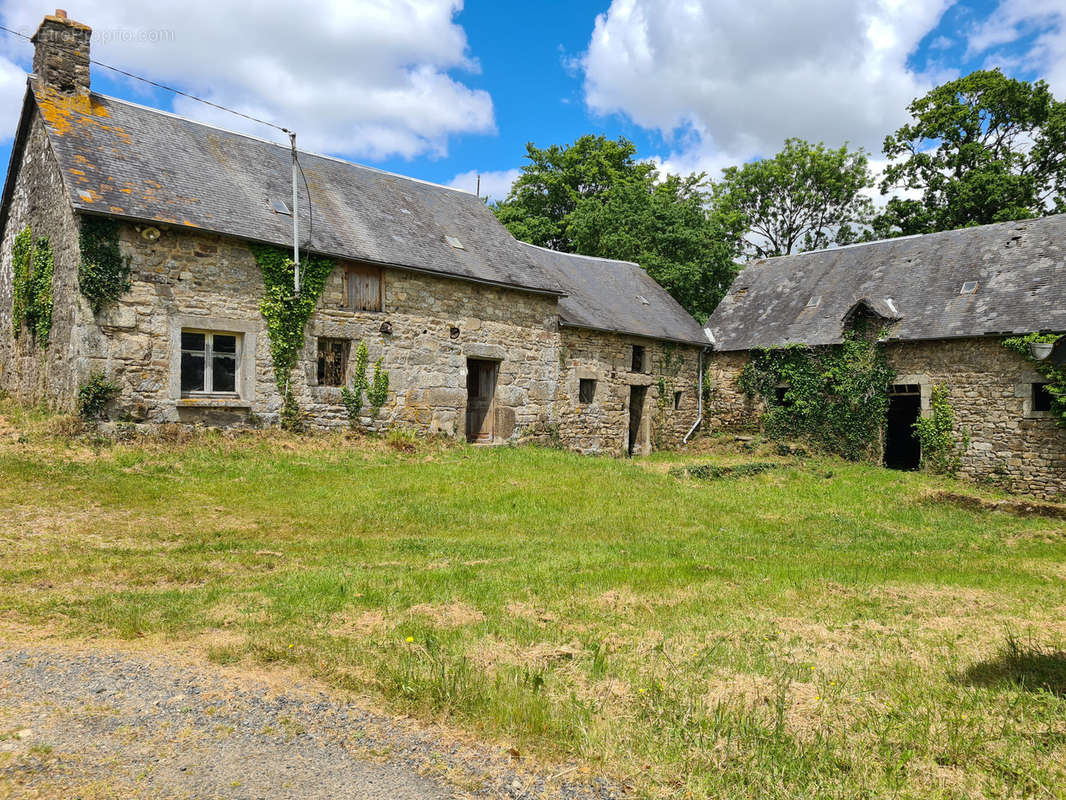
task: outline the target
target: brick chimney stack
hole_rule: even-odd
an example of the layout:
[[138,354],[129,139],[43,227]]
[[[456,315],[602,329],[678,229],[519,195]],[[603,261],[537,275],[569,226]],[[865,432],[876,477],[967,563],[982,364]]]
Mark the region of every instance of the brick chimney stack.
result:
[[35,47],[33,63],[33,70],[41,87],[77,97],[87,97],[90,89],[90,45],[91,27],[69,19],[64,10],[57,9],[54,15],[46,15],[31,40]]

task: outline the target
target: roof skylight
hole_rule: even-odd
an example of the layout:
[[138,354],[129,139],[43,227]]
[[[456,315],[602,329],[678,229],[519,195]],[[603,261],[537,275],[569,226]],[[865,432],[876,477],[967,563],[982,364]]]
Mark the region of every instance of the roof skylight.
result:
[[978,287],[978,281],[967,281],[963,283],[959,294],[975,294]]
[[806,306],[808,308],[814,308],[820,305],[823,296],[812,296],[809,300]]
[[457,237],[450,235],[445,235],[445,241],[452,247],[456,249],[463,250],[465,249],[464,245],[461,242]]
[[278,214],[291,216],[291,211],[285,202],[279,199],[271,199],[269,202],[273,211]]

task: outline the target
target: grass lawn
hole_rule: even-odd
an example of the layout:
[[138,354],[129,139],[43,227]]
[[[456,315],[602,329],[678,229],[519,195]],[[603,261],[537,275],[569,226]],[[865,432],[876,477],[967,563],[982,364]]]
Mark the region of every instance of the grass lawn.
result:
[[674,463],[729,463],[780,458],[725,452],[628,461],[529,448],[478,448],[421,441],[413,453],[397,452],[381,441],[204,434],[188,442],[102,443],[50,435],[57,421],[5,405],[0,435],[0,619],[71,636],[143,637],[162,651],[179,641],[222,663],[284,663],[326,683],[365,694],[389,708],[448,722],[547,762],[573,762],[630,784],[638,795],[712,797],[1066,797],[1066,525],[1060,520],[964,509],[924,497],[931,487],[981,493],[951,481],[814,458],[762,472],[700,480],[667,474]]

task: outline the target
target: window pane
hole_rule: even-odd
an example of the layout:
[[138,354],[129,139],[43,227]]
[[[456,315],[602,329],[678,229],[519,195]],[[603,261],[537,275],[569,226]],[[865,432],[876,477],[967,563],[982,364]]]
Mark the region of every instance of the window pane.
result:
[[202,352],[205,348],[205,334],[201,333],[181,331],[181,348],[184,350],[194,350]]
[[200,354],[181,353],[181,392],[204,391],[204,356]]
[[213,334],[213,351],[216,353],[223,353],[236,354],[236,337],[231,335]]
[[643,372],[644,368],[644,347],[642,346],[634,345],[632,349],[632,360],[631,371],[636,372]]
[[580,379],[579,388],[579,401],[583,404],[588,404],[593,402],[594,398],[596,381],[592,379]]
[[1033,388],[1032,405],[1033,411],[1050,411],[1052,398],[1046,383],[1033,384]]
[[318,341],[318,357],[317,372],[319,385],[334,386],[341,386],[345,384],[348,355],[348,340],[321,338]]
[[213,392],[235,392],[236,360],[233,356],[215,355],[213,358]]

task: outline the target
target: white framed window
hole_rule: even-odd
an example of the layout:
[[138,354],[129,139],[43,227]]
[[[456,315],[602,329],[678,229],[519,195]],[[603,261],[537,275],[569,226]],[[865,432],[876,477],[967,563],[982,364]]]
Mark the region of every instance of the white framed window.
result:
[[180,371],[180,388],[182,397],[207,395],[212,396],[240,397],[240,373],[243,338],[240,333],[190,329],[182,327],[180,337],[181,352]]

